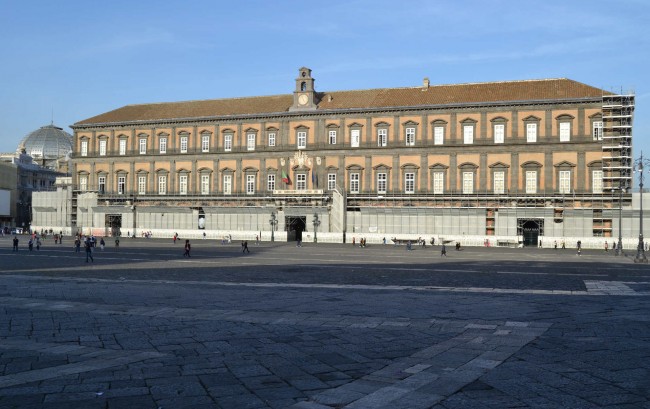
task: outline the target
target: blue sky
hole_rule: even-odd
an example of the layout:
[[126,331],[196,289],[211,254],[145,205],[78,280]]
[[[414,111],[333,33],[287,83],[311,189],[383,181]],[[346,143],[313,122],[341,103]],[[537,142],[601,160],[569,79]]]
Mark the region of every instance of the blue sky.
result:
[[433,84],[441,84],[565,77],[608,90],[635,90],[637,100],[634,129],[635,157],[643,150],[650,158],[650,86],[647,73],[650,69],[650,1],[644,0],[489,0],[330,0],[321,2],[244,0],[240,1],[149,1],[115,0],[108,2],[68,0],[64,1],[0,0],[0,152],[14,151],[25,134],[53,121],[71,133],[70,124],[128,104],[292,93],[298,67],[311,67],[319,91],[416,86],[427,76]]

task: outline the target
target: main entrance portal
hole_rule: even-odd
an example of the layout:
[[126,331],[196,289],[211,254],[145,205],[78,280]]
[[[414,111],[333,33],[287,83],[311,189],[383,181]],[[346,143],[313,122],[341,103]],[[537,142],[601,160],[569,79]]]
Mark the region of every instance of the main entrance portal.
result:
[[121,231],[122,215],[110,214],[105,215],[105,235],[108,236],[116,237],[121,235]]
[[306,216],[286,216],[285,223],[285,227],[287,234],[287,242],[302,240],[302,234],[306,229]]
[[517,225],[518,235],[523,236],[523,245],[527,247],[528,246],[532,246],[537,247],[539,242],[539,237],[543,235],[544,219],[517,219]]

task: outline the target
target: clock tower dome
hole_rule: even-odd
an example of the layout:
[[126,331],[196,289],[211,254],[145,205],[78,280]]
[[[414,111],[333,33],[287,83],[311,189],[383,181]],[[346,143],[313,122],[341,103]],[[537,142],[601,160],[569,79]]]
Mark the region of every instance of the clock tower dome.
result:
[[290,111],[313,110],[317,109],[314,85],[314,80],[311,75],[311,69],[304,67],[299,69],[298,79],[296,77],[296,87],[294,91],[293,105],[289,109]]

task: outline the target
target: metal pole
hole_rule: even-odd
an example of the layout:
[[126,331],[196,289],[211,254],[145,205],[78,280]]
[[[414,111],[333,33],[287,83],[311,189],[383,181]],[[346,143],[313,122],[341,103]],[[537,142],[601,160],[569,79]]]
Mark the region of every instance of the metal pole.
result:
[[640,199],[639,234],[639,241],[637,250],[637,254],[634,260],[635,263],[647,263],[648,261],[646,257],[644,249],[643,226],[643,206],[642,202],[643,196],[643,182],[644,176],[643,172],[644,168],[643,157],[642,152],[638,164],[639,175]]
[[622,254],[622,196],[623,188],[619,186],[619,221],[618,242],[617,247],[615,253],[616,256]]

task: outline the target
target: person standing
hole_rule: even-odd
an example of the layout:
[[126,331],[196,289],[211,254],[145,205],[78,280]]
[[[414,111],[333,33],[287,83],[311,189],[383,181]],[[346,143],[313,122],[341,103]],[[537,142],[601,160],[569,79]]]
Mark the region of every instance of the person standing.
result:
[[247,240],[246,242],[245,240],[242,244],[242,248],[243,248],[242,252],[244,253],[245,252],[250,253],[248,246]]
[[91,261],[94,262],[94,259],[92,255],[92,245],[90,240],[88,239],[86,239],[84,243],[86,254],[86,261],[88,264],[89,257]]
[[187,239],[185,243],[184,249],[185,251],[183,255],[184,257],[188,257],[188,258],[192,257],[190,255],[191,247],[189,239]]
[[441,257],[444,256],[446,257],[447,256],[446,251],[446,246],[443,241],[441,248]]
[[36,247],[37,251],[40,251],[41,241],[40,242],[40,237],[36,237]]
[[31,253],[33,250],[33,248],[34,244],[33,239],[30,238],[28,242],[28,248]]
[[105,242],[103,238],[104,237],[100,238],[100,249],[103,251],[105,247]]
[[17,236],[14,236],[13,241],[13,250],[11,251],[16,251],[17,253],[18,249],[19,239],[18,240]]
[[609,248],[608,243],[606,240],[604,246],[605,252],[608,252],[608,246]]

